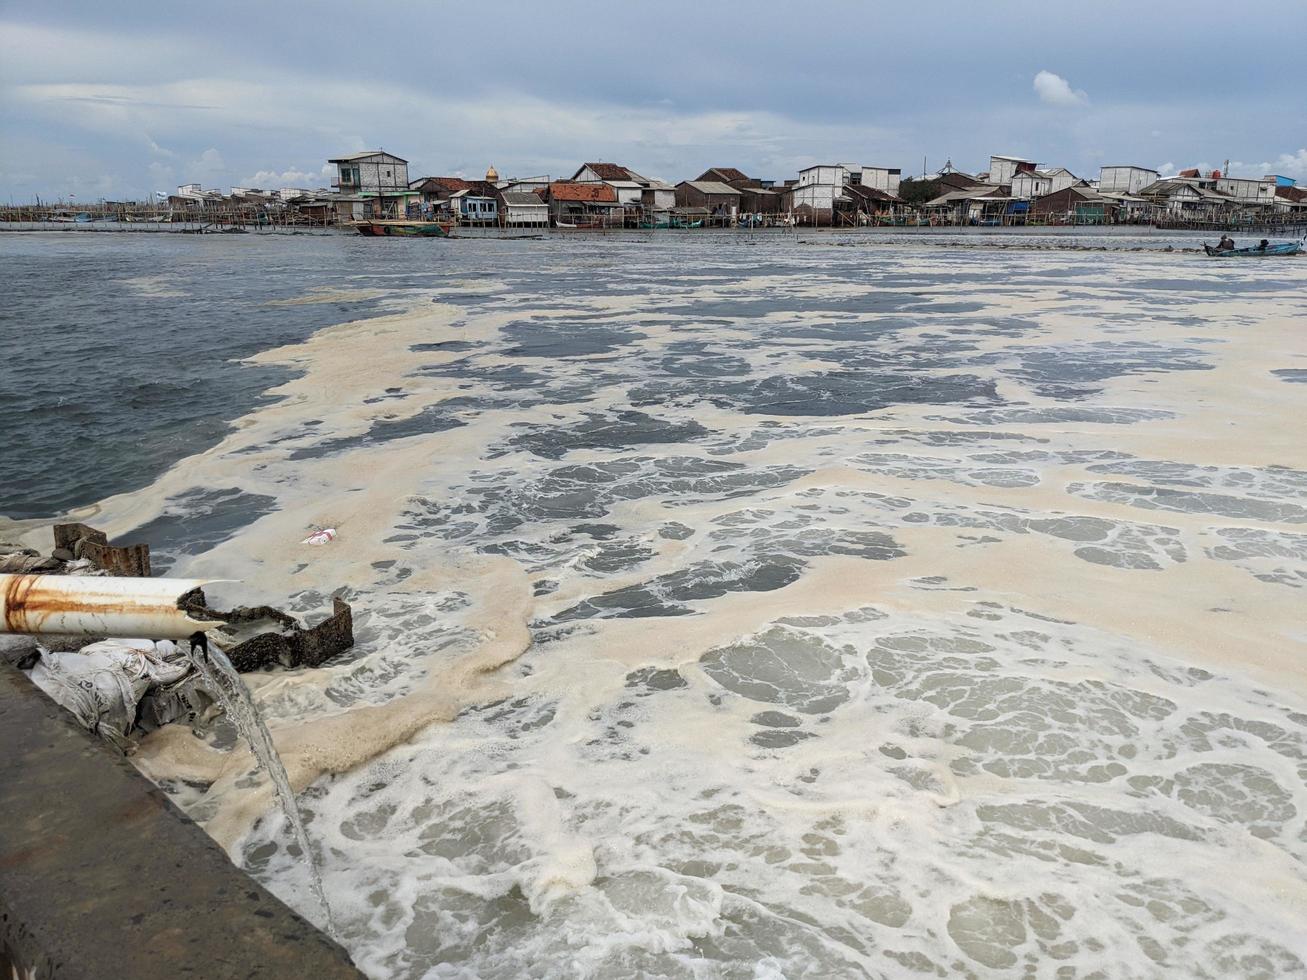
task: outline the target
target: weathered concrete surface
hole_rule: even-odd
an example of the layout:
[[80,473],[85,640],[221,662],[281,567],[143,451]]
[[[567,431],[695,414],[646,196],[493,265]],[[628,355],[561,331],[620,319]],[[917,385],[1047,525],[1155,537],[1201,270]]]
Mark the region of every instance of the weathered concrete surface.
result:
[[229,862],[224,852],[121,755],[81,729],[20,672],[0,662],[0,964],[9,959],[35,977],[68,980],[119,977],[144,980],[311,977],[315,980],[361,977],[342,949]]

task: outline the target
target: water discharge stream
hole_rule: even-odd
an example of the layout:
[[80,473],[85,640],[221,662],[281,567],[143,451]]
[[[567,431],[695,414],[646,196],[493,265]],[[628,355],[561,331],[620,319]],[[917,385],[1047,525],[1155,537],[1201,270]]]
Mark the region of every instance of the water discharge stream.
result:
[[191,661],[205,680],[207,687],[216,693],[228,719],[243,737],[264,773],[274,786],[280,806],[309,873],[311,888],[318,904],[322,927],[333,938],[338,938],[314,854],[284,766],[271,736],[257,706],[240,676],[221,649],[201,635],[191,642],[189,651]]

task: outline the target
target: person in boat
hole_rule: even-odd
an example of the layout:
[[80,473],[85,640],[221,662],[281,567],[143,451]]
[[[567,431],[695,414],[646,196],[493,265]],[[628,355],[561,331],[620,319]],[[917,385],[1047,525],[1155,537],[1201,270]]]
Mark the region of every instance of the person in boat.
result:
[[1269,241],[1266,239],[1262,239],[1256,247],[1257,250],[1264,252],[1268,249],[1269,245]]
[[1216,247],[1218,251],[1227,251],[1234,250],[1235,244],[1233,240],[1227,235],[1223,234]]

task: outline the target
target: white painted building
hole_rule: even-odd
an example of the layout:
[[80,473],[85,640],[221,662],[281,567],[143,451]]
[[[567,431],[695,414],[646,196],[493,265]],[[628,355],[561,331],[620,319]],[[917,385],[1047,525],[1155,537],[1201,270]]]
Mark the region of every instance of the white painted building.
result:
[[1014,199],[1029,200],[1047,195],[1081,183],[1081,180],[1064,167],[1045,170],[1017,171],[1010,180],[1011,195]]
[[841,195],[844,184],[848,179],[849,171],[845,165],[815,165],[799,171],[798,183],[793,186],[791,193],[792,210],[807,206],[817,213],[828,213],[833,211],[835,200]]
[[1215,179],[1215,189],[1236,199],[1239,203],[1249,205],[1275,205],[1277,179],[1272,175],[1260,179],[1223,177]]
[[820,215],[826,216],[833,211],[837,200],[845,196],[844,188],[846,184],[866,186],[897,198],[900,188],[902,169],[846,163],[814,165],[799,171],[798,182],[790,188],[792,210],[807,206]]
[[1011,183],[1016,173],[1020,171],[1036,169],[1037,163],[1018,157],[1003,155],[992,155],[990,159],[990,167],[986,183],[993,185],[1006,185]]
[[896,197],[898,197],[901,179],[901,169],[869,166],[863,166],[853,182],[876,189]]
[[546,226],[549,221],[548,206],[539,195],[531,192],[513,191],[499,191],[499,214],[506,226]]
[[638,180],[608,180],[604,182],[614,189],[617,195],[618,203],[624,206],[630,205],[639,207],[642,198],[643,186]]
[[656,178],[647,178],[642,191],[641,202],[645,208],[657,211],[668,210],[676,206],[676,187]]
[[1160,180],[1160,173],[1155,170],[1131,165],[1101,166],[1098,185],[1098,192],[1103,193],[1134,195],[1144,188]]

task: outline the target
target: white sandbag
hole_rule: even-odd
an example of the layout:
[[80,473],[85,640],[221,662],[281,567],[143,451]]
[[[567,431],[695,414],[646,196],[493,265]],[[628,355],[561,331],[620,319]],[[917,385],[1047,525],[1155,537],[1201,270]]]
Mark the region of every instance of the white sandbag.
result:
[[[188,660],[179,657],[173,644],[156,644],[147,640],[124,640],[112,639],[91,644],[74,653],[59,653],[42,650],[30,676],[33,682],[55,701],[73,714],[84,727],[121,747],[126,746],[126,738],[136,721],[138,703],[152,687],[174,684],[187,676],[192,669]],[[178,658],[169,662],[167,656]]]

